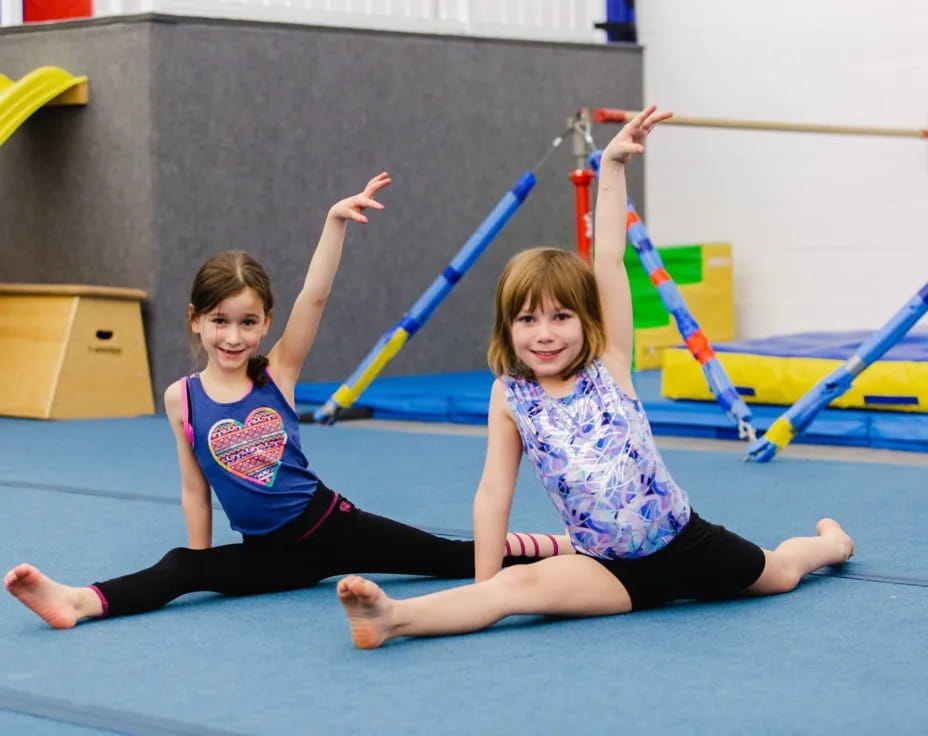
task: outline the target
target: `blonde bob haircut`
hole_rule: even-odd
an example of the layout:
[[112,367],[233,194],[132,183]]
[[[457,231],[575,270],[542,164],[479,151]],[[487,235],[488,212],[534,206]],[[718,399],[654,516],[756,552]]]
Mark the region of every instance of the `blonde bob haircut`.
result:
[[511,338],[512,325],[527,303],[530,310],[550,299],[577,314],[581,324],[584,338],[582,349],[574,362],[566,368],[560,378],[567,379],[604,352],[606,341],[599,295],[595,279],[588,265],[575,254],[555,248],[542,247],[527,250],[514,255],[503,269],[496,290],[493,328],[487,358],[490,369],[498,376],[505,374],[526,379],[534,378],[532,371],[517,358]]

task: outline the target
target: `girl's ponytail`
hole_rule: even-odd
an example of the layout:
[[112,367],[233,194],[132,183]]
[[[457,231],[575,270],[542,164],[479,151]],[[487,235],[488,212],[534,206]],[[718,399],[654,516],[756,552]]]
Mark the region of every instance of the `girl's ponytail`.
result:
[[249,360],[247,370],[248,376],[256,386],[262,386],[267,382],[268,378],[265,370],[269,363],[268,358],[263,355],[254,355]]

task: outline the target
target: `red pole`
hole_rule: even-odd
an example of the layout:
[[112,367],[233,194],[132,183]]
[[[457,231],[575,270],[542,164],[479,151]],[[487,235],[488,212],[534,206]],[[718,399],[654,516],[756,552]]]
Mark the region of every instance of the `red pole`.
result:
[[575,189],[575,225],[578,255],[587,263],[591,263],[593,242],[593,215],[591,206],[590,187],[597,174],[590,167],[589,158],[593,148],[593,142],[590,133],[591,126],[589,109],[581,108],[575,117],[567,120],[571,133],[572,153],[575,158],[575,168],[569,175]]
[[570,173],[570,179],[575,188],[575,220],[577,247],[578,255],[589,263],[591,259],[591,251],[593,236],[593,218],[590,202],[590,185],[596,176],[592,170],[576,169]]

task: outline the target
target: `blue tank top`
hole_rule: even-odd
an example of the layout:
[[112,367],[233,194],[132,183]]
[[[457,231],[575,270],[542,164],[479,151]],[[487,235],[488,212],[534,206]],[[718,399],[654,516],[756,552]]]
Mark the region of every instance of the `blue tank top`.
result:
[[191,441],[195,456],[235,531],[248,535],[268,534],[299,516],[313,496],[319,482],[300,447],[298,416],[270,377],[263,386],[256,385],[240,400],[229,403],[214,402],[205,392],[198,374],[185,378],[190,412],[188,437]]
[[690,505],[686,492],[673,481],[657,449],[641,403],[625,394],[598,358],[578,373],[573,392],[564,397],[551,397],[537,382],[504,375],[501,379],[527,455],[537,475],[563,519],[576,549],[593,556],[608,559],[644,557],[666,546],[689,521]]

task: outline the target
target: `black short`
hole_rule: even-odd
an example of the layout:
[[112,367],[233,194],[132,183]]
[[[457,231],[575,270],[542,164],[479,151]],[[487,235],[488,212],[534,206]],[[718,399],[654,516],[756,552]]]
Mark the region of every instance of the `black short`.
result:
[[759,578],[765,567],[765,552],[758,546],[718,525],[709,523],[692,511],[690,519],[684,528],[666,547],[651,555],[642,558],[609,560],[593,557],[617,577],[629,593],[633,610],[652,608],[679,599],[717,600],[734,597],[745,590]]

